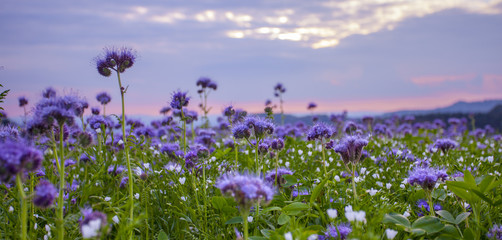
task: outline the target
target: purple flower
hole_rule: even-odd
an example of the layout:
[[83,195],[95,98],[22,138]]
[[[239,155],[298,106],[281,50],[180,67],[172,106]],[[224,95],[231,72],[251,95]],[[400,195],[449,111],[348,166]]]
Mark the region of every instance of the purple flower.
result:
[[190,169],[194,167],[197,162],[198,158],[197,151],[191,150],[186,153],[184,157],[185,161],[185,167],[188,169]]
[[284,146],[284,141],[280,138],[276,138],[278,139],[273,139],[270,144],[270,147],[274,150],[281,150],[283,149],[285,145]]
[[254,134],[257,139],[263,139],[266,133],[267,134],[271,134],[274,132],[275,128],[274,124],[269,120],[254,116],[250,116],[245,118],[243,123],[250,129],[253,129]]
[[317,104],[313,102],[312,102],[308,104],[307,108],[308,110],[312,110],[316,108],[317,106]]
[[331,138],[334,133],[334,131],[331,127],[324,123],[320,122],[319,122],[310,128],[307,134],[307,138],[309,141],[313,140],[317,140],[315,139],[322,141],[323,139],[327,139]]
[[165,106],[167,107],[163,107],[160,111],[161,114],[165,115],[169,113],[170,110],[171,112],[171,107]]
[[367,140],[362,138],[359,136],[349,136],[351,135],[344,137],[341,142],[337,145],[335,146],[334,151],[338,153],[341,157],[344,163],[347,164],[351,161],[354,165],[355,164],[361,159],[362,153],[362,149],[368,144]]
[[97,101],[98,101],[103,105],[104,105],[108,104],[111,100],[111,96],[106,92],[103,92],[99,93],[96,97]]
[[41,180],[35,189],[35,195],[33,198],[33,203],[38,207],[43,208],[47,208],[52,206],[57,195],[57,190],[49,181],[45,180]]
[[265,180],[270,183],[274,183],[276,180],[276,173],[277,175],[277,185],[280,187],[287,182],[286,181],[283,177],[285,175],[292,175],[293,173],[292,171],[286,168],[281,168],[275,169],[270,170],[266,175]]
[[21,97],[19,97],[19,107],[23,107],[28,104],[28,100],[23,96]]
[[236,139],[240,139],[244,138],[247,139],[251,136],[251,132],[248,126],[242,123],[237,125],[232,129],[233,135]]
[[261,178],[259,177],[247,174],[229,173],[225,174],[218,179],[215,186],[221,190],[222,194],[228,194],[234,197],[236,202],[245,210],[249,210],[252,205],[258,202],[265,201],[267,202],[272,200],[275,192],[272,186]]
[[186,107],[189,103],[190,97],[187,96],[187,92],[184,92],[178,91],[173,93],[172,98],[170,105],[173,109],[177,109],[180,110],[184,107]]
[[13,177],[20,173],[26,171],[30,172],[35,171],[41,166],[43,158],[42,154],[39,150],[32,147],[27,146],[25,142],[17,142],[7,141],[0,144],[0,182],[4,182],[8,181]]
[[489,230],[486,234],[487,237],[490,238],[498,240],[502,240],[502,224],[500,225],[494,224]]
[[49,87],[47,88],[46,88],[42,94],[43,98],[51,98],[56,97],[56,92],[53,88]]
[[92,107],[91,110],[92,114],[95,115],[99,115],[100,113],[100,109],[96,107]]
[[444,153],[446,154],[449,150],[456,148],[458,146],[457,142],[454,141],[450,139],[439,139],[435,141],[434,146],[435,147],[439,149]]
[[417,166],[416,168],[409,172],[408,183],[411,185],[417,185],[421,186],[424,190],[428,190],[430,191],[434,188],[437,181],[442,180],[446,180],[447,176],[446,171],[444,170],[434,168]]
[[330,225],[328,226],[324,235],[319,235],[317,239],[321,240],[342,239],[343,240],[347,239],[348,235],[352,232],[352,227],[351,229],[350,223],[340,223],[340,224],[336,226]]
[[[420,210],[417,214],[419,217],[424,216],[425,213],[429,213],[430,211],[429,203],[424,199],[419,199],[417,202],[417,206]],[[434,211],[438,211],[443,209],[441,205],[438,203],[437,203],[433,205]]]
[[274,88],[275,93],[276,91],[276,97],[277,95],[278,97],[279,93],[283,93],[287,90],[284,87],[281,83],[277,83],[275,87]]
[[136,53],[132,49],[124,47],[118,48],[110,47],[112,48],[105,48],[105,52],[104,55],[99,56],[95,59],[96,61],[96,66],[98,71],[102,76],[109,77],[111,74],[111,70],[122,73],[128,68],[132,67],[136,58]]
[[223,115],[227,117],[230,117],[234,115],[235,113],[235,108],[234,110],[233,106],[229,105],[231,106],[226,107],[223,111]]

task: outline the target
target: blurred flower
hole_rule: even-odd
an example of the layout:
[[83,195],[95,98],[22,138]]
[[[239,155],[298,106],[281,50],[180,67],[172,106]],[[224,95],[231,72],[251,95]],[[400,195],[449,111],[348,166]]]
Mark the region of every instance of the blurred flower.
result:
[[441,150],[442,152],[446,154],[449,150],[453,149],[458,146],[457,142],[454,141],[450,139],[439,139],[435,141],[434,146],[435,147]]
[[216,183],[216,187],[220,189],[223,194],[228,194],[234,197],[236,202],[245,210],[249,210],[252,205],[264,201],[268,202],[272,200],[275,192],[272,186],[262,179],[256,176],[245,174],[233,173],[225,174],[218,179]]
[[282,167],[277,169],[271,169],[266,175],[265,180],[270,183],[274,183],[276,180],[276,175],[277,177],[277,185],[280,187],[287,182],[286,181],[283,177],[285,175],[292,175],[293,173],[292,171],[286,168],[282,168]]
[[352,229],[349,223],[340,223],[340,224],[336,226],[330,225],[328,226],[324,235],[319,235],[318,238],[320,240],[325,240],[338,239],[345,240],[352,231]]
[[435,186],[435,185],[438,180],[443,180],[444,182],[448,176],[444,170],[434,168],[417,166],[413,170],[409,172],[409,176],[407,180],[410,185],[417,185],[421,186],[424,190],[432,190]]
[[498,240],[502,240],[502,224],[500,225],[494,224],[489,230],[486,234],[487,237],[490,238]]
[[97,101],[98,101],[103,105],[104,105],[108,104],[111,100],[111,96],[106,92],[103,92],[99,93],[96,97]]
[[187,92],[182,92],[178,90],[178,91],[173,93],[172,98],[170,105],[173,109],[177,109],[180,110],[184,107],[188,106],[190,98],[190,97],[187,96]]
[[385,231],[387,239],[394,239],[394,238],[397,234],[399,232],[392,229],[386,229]]
[[41,208],[47,208],[52,206],[56,197],[58,193],[57,190],[49,181],[45,180],[41,180],[35,189],[35,194],[33,200],[34,205]]
[[347,164],[350,162],[354,164],[356,164],[361,159],[362,153],[362,149],[368,144],[367,140],[362,138],[359,136],[347,136],[343,138],[339,144],[335,146],[334,150],[341,156],[344,163]]
[[107,216],[103,213],[98,211],[94,211],[91,209],[87,209],[83,210],[84,219],[80,221],[80,228],[82,235],[83,238],[95,238],[99,236],[102,229],[102,228],[106,227],[107,223]]
[[307,138],[309,141],[314,140],[318,140],[329,139],[334,134],[334,130],[331,127],[324,123],[321,122],[316,124],[310,128],[307,134]]
[[28,99],[27,101],[26,97],[23,96],[18,98],[19,102],[19,107],[23,107],[28,104]]

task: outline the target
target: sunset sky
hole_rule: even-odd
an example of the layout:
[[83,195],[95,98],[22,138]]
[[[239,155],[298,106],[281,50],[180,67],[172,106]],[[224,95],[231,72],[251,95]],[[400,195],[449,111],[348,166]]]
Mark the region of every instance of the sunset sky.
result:
[[230,104],[254,112],[262,111],[266,98],[277,102],[273,95],[273,86],[280,81],[287,89],[284,96],[286,113],[305,113],[309,102],[318,103],[318,112],[335,113],[345,109],[351,112],[384,112],[405,109],[425,109],[446,106],[460,100],[470,101],[502,98],[502,1],[464,0],[429,0],[421,1],[399,0],[323,1],[319,0],[187,1],[183,0],[169,1],[34,1],[4,0],[0,3],[0,83],[12,91],[3,105],[9,116],[20,116],[23,111],[18,106],[18,96],[28,97],[30,109],[40,99],[42,90],[49,86],[56,88],[59,94],[77,94],[87,99],[92,107],[98,105],[95,97],[98,92],[107,91],[112,95],[109,111],[120,113],[120,97],[116,77],[104,78],[96,72],[94,58],[103,52],[103,47],[126,46],[136,49],[138,56],[135,65],[123,74],[124,84],[130,86],[126,95],[127,114],[157,115],[160,108],[167,105],[173,91],[178,89],[188,91],[193,99],[188,108],[196,109],[199,102],[195,83],[200,76],[207,76],[218,83],[218,90],[210,95],[209,100],[213,114],[219,114],[224,107]]

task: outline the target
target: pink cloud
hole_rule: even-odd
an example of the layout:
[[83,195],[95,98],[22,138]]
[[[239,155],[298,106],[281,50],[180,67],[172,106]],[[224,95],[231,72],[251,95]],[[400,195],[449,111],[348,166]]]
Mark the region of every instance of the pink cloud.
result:
[[444,82],[453,81],[468,81],[472,80],[477,76],[474,74],[466,74],[462,75],[447,75],[427,76],[414,77],[410,80],[414,83],[418,85],[437,85]]
[[486,74],[484,75],[483,76],[483,87],[485,90],[492,91],[498,91],[502,89],[502,75],[490,74]]

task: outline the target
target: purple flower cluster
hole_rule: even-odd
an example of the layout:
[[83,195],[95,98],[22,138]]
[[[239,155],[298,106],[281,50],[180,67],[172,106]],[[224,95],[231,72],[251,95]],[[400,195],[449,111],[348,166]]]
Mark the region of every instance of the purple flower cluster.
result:
[[446,154],[449,150],[456,148],[458,146],[457,142],[450,139],[439,139],[435,141],[434,146],[435,147],[438,149],[439,149],[444,153]]
[[[217,89],[217,84],[209,78],[205,77],[200,77],[196,83],[196,86],[200,86],[202,89],[198,91],[202,91],[207,88],[215,90]],[[198,92],[200,93],[202,92]]]
[[277,185],[280,187],[287,182],[286,181],[283,177],[285,175],[292,175],[293,173],[292,171],[286,168],[279,167],[281,168],[275,169],[270,170],[266,175],[265,180],[268,182],[273,184],[276,180],[276,175],[277,177]]
[[19,107],[23,107],[28,104],[28,100],[23,96],[21,97],[19,97]]
[[249,129],[253,129],[254,134],[257,139],[262,139],[265,135],[266,134],[271,134],[274,132],[275,128],[274,124],[269,120],[258,117],[249,116],[244,119],[243,124],[247,126]]
[[448,176],[445,170],[435,168],[418,166],[409,172],[408,183],[411,185],[417,185],[421,186],[424,190],[428,190],[430,191],[434,188],[437,181],[442,180],[446,180]]
[[275,192],[272,186],[261,178],[259,177],[247,174],[230,173],[224,175],[218,179],[215,186],[221,190],[222,194],[228,194],[234,197],[236,202],[242,207],[247,210],[254,204],[258,202],[265,201],[272,201]]
[[[430,207],[428,202],[424,199],[419,199],[416,204],[419,209],[421,209],[417,212],[417,216],[419,216],[420,217],[425,215],[425,214],[430,212]],[[434,211],[438,211],[443,209],[441,205],[438,203],[437,203],[433,205]]]
[[328,226],[324,235],[319,235],[318,238],[320,240],[332,240],[339,239],[343,240],[347,239],[348,235],[352,232],[352,227],[351,229],[350,223],[340,223],[340,224],[336,226],[330,225]]
[[353,136],[349,135],[349,136],[344,137],[339,144],[334,147],[334,151],[338,153],[341,157],[344,163],[347,164],[350,162],[354,164],[355,164],[360,161],[362,154],[362,149],[366,146],[368,145],[368,141],[360,136],[354,135]]
[[100,56],[96,58],[96,65],[98,72],[103,76],[108,77],[112,74],[111,70],[113,70],[122,73],[128,68],[132,67],[136,58],[136,53],[132,49],[124,47],[120,48],[116,48],[112,47],[113,48],[106,48],[104,55]]
[[86,209],[82,211],[84,216],[84,220],[80,220],[80,228],[82,235],[83,238],[95,238],[99,236],[103,228],[105,228],[108,222],[107,221],[107,217],[108,216],[103,213],[98,211],[94,211],[91,209]]
[[41,180],[35,189],[35,195],[33,199],[33,203],[38,207],[43,208],[48,208],[52,206],[56,197],[58,193],[57,190],[49,181],[45,180]]
[[39,150],[29,146],[25,143],[21,141],[13,142],[15,141],[7,141],[0,144],[0,182],[6,182],[10,180],[15,176],[24,172],[29,172],[36,171],[39,167],[40,169],[43,159],[42,153]]
[[316,108],[317,106],[317,104],[313,102],[312,102],[308,104],[307,108],[308,110],[312,110]]
[[492,239],[501,240],[502,240],[502,224],[500,225],[494,224],[489,230],[486,234],[487,237]]
[[335,132],[331,127],[324,123],[320,122],[312,126],[307,133],[307,139],[310,141],[315,140],[319,140],[328,139],[332,137]]
[[190,98],[190,97],[187,96],[187,92],[184,92],[178,91],[173,93],[172,98],[170,105],[173,109],[177,109],[180,110],[184,107],[188,106]]
[[277,83],[275,87],[274,88],[274,95],[275,97],[279,97],[280,94],[285,93],[286,89],[284,87],[281,83]]
[[99,93],[96,97],[97,101],[98,101],[103,105],[104,105],[108,104],[111,100],[111,96],[106,92],[103,92]]

